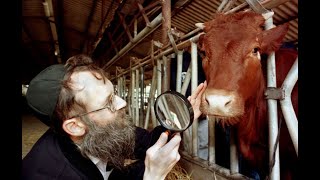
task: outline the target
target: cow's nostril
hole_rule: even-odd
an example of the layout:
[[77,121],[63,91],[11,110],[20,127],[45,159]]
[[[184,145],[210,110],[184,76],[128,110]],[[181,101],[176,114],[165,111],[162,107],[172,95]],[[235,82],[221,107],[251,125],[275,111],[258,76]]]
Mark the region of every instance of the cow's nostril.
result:
[[231,105],[231,100],[229,100],[229,101],[225,103],[225,107],[229,105],[230,103]]

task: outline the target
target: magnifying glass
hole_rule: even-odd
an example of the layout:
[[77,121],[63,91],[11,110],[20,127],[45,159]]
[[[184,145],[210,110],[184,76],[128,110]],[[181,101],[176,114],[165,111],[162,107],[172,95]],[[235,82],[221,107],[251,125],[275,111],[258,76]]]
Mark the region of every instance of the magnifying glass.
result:
[[154,106],[155,114],[157,119],[163,127],[164,127],[171,132],[168,133],[182,132],[189,128],[193,122],[194,114],[194,112],[192,106],[186,97],[179,93],[178,92],[169,90],[159,95],[156,99]]

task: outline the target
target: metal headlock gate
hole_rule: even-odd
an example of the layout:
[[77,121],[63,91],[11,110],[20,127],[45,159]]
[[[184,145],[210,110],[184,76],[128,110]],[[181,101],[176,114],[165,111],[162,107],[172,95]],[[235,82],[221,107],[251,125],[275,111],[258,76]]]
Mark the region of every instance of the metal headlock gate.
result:
[[[159,26],[161,22],[159,19],[163,18],[167,28],[163,28],[163,34],[167,35],[170,42],[164,45],[158,42],[151,40],[151,54],[143,59],[139,59],[132,57],[130,63],[130,68],[126,69],[117,68],[116,73],[116,77],[110,79],[116,82],[116,88],[119,96],[128,101],[127,110],[135,125],[147,129],[160,125],[156,119],[153,106],[157,96],[168,89],[169,67],[172,55],[177,56],[177,67],[176,90],[184,95],[191,81],[191,93],[198,85],[197,45],[196,44],[201,34],[200,29],[196,29],[181,37],[177,45],[172,35],[170,24],[170,16],[166,15],[162,16],[162,12],[167,12],[170,7],[163,5],[163,11],[152,21],[150,26],[145,28],[138,34],[135,33],[134,42],[138,42],[145,37]],[[208,119],[208,156],[207,161],[198,157],[198,121],[195,120],[190,128],[183,133],[183,144],[184,150],[181,150],[181,158],[180,163],[194,179],[248,179],[245,176],[239,173],[239,162],[238,151],[235,142],[234,133],[231,129],[230,136],[230,170],[217,164],[216,165],[215,140],[215,119]],[[282,94],[281,99],[268,98],[269,132],[269,162],[273,161],[273,155],[275,155],[275,162],[268,179],[275,180],[280,180],[279,148],[277,140],[278,132],[277,101],[280,100],[281,109],[297,154],[298,156],[298,122],[291,101],[291,92],[298,79],[298,57],[288,74],[283,84],[280,88],[276,88],[275,55],[273,51],[268,57],[267,66],[268,71],[267,76],[267,87],[273,89],[278,89]],[[183,57],[182,54],[185,47],[191,47],[191,61],[185,78],[182,84],[181,77]],[[153,74],[150,84],[146,85],[144,77],[144,67],[147,65],[153,65]],[[109,66],[132,48],[135,44],[131,42],[121,50],[105,67]],[[261,12],[261,7],[257,6],[256,1],[247,1],[253,10]],[[273,27],[273,22],[271,17],[266,21],[265,28],[269,29]],[[219,9],[221,10],[228,3],[221,3]],[[167,0],[165,4],[171,2]],[[154,51],[154,47],[159,48]],[[225,13],[233,12],[232,10]]]

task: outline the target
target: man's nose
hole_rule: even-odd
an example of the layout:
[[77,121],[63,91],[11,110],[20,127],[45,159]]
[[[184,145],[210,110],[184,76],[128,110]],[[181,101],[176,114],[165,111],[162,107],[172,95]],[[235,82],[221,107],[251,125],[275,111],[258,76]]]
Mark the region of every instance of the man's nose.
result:
[[120,97],[116,95],[115,96],[115,109],[118,110],[124,108],[127,104],[127,102],[123,99]]

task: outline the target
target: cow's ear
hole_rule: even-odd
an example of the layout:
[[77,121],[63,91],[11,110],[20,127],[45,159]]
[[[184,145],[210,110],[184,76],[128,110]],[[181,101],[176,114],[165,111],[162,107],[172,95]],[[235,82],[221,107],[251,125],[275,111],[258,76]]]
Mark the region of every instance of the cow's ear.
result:
[[287,23],[278,26],[268,30],[262,32],[262,39],[261,52],[267,54],[273,51],[275,51],[279,49],[286,34],[287,33],[289,24]]

